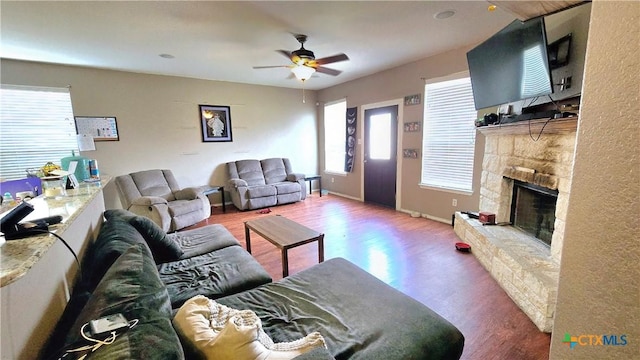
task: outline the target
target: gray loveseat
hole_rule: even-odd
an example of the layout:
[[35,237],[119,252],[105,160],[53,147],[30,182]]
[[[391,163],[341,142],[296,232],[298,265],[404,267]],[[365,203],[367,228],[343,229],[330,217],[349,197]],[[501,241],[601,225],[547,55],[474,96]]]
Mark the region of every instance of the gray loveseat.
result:
[[270,158],[262,160],[240,160],[227,163],[228,181],[226,189],[230,193],[233,204],[240,210],[249,210],[296,202],[306,198],[306,184],[304,174],[293,172],[289,158]]

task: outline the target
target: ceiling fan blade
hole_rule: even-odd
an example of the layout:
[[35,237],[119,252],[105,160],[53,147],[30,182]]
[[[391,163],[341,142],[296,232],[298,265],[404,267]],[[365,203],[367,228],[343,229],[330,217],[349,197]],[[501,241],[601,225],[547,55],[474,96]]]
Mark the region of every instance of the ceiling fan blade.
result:
[[342,71],[334,69],[319,66],[315,68],[317,72],[326,74],[334,76],[340,75]]
[[276,50],[276,51],[289,59],[291,59],[292,55],[291,52],[284,50]]
[[254,66],[253,69],[258,69],[275,68],[279,68],[284,67],[288,68],[291,66],[289,65],[278,65],[274,66]]
[[332,56],[326,57],[320,59],[316,59],[315,62],[319,65],[323,65],[342,61],[349,60],[349,59],[347,55],[342,53],[343,54],[337,54]]

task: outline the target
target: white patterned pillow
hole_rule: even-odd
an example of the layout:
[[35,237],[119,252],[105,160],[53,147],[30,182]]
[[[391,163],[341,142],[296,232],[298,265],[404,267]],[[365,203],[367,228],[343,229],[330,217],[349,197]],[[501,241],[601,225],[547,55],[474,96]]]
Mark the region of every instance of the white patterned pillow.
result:
[[274,344],[270,337],[263,331],[261,321],[252,310],[238,310],[227,307],[205,297],[198,295],[186,301],[176,314],[173,320],[174,326],[183,338],[194,348],[209,360],[224,360],[228,359],[241,360],[287,360],[293,358],[317,347],[326,347],[324,339],[320,333],[314,332],[300,339],[291,342]]

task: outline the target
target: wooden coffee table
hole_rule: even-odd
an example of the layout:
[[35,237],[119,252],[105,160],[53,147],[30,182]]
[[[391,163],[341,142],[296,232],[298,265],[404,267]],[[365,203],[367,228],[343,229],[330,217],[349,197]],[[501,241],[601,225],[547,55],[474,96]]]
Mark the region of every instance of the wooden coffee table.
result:
[[288,250],[295,247],[318,240],[318,254],[319,262],[324,262],[324,249],[323,242],[324,234],[313,230],[291,220],[279,215],[263,217],[253,220],[245,221],[245,228],[246,250],[251,254],[250,229],[280,249],[282,254],[283,277],[288,276]]

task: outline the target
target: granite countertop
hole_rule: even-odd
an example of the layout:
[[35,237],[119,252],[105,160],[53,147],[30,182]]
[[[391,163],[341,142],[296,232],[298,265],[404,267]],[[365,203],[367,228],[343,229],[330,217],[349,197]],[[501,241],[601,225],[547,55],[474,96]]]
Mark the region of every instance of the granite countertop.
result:
[[[87,183],[82,183],[78,189],[67,190],[67,196],[46,199],[41,195],[28,201],[34,206],[34,211],[25,217],[23,221],[57,215],[61,215],[63,219],[61,223],[50,226],[49,230],[61,236],[67,228],[84,209],[107,184],[112,178],[103,176],[99,182]],[[43,256],[58,239],[54,235],[44,234],[44,235],[15,240],[5,241],[4,236],[0,236],[0,287],[3,287],[17,280],[27,273]]]

